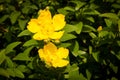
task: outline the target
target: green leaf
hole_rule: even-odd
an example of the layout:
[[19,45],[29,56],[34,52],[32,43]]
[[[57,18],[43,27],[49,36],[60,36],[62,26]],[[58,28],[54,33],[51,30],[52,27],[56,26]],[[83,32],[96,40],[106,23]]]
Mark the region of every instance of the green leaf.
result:
[[110,66],[109,64],[110,68],[112,68],[112,69],[116,74],[118,71],[118,66],[116,66],[111,63],[110,62]]
[[117,3],[113,4],[112,3],[112,7],[119,9],[120,9],[120,4],[115,4]]
[[87,9],[82,13],[85,15],[99,15],[100,13],[96,10],[91,9]]
[[25,65],[20,65],[16,68],[22,72],[26,72],[27,68]]
[[34,47],[30,47],[26,49],[23,53],[19,53],[18,55],[13,58],[13,60],[17,60],[26,61],[30,61],[31,59],[29,56],[30,52],[33,48]]
[[79,46],[79,44],[76,40],[73,48],[72,54],[76,57],[78,56]]
[[12,61],[9,57],[6,57],[6,61],[7,65],[9,68],[13,68],[14,67],[14,63]]
[[79,67],[75,64],[71,65],[73,66],[69,66],[69,80],[81,80],[79,74]]
[[67,47],[71,46],[71,43],[62,43],[58,46],[61,47]]
[[33,46],[38,45],[38,42],[36,40],[32,39],[30,40],[29,40],[22,45],[28,47],[28,46],[32,46],[35,45]]
[[61,14],[67,15],[69,12],[63,8],[58,9],[56,10]]
[[23,37],[21,36],[31,35],[31,32],[29,30],[25,30],[23,31],[20,33],[19,33],[17,37]]
[[92,76],[90,72],[87,70],[86,69],[87,79],[87,80],[91,80],[91,76]]
[[101,16],[99,17],[105,17],[114,19],[118,20],[120,18],[114,13],[104,13],[99,15]]
[[89,32],[93,31],[96,32],[96,29],[93,27],[89,25],[83,25],[82,33],[83,32]]
[[5,49],[4,49],[0,51],[0,66],[6,58],[5,53]]
[[99,60],[99,52],[92,52],[92,55],[94,59],[98,62]]
[[21,13],[17,11],[15,11],[11,13],[10,18],[12,24],[14,24],[17,20],[17,19]]
[[96,38],[97,36],[96,37],[95,33],[91,32],[89,32],[89,34],[92,38]]
[[108,35],[110,33],[107,31],[100,31],[98,35],[98,37],[104,37]]
[[78,79],[83,80],[88,80],[82,75],[84,74],[80,74],[80,78]]
[[61,41],[65,41],[73,39],[77,38],[76,37],[75,35],[68,33],[64,33],[64,34],[60,40]]
[[118,21],[118,30],[120,33],[120,18]]
[[14,69],[15,76],[20,78],[24,78],[25,77],[23,73],[19,70],[18,69]]
[[109,19],[104,19],[107,26],[108,27],[110,27],[112,25],[112,21]]
[[5,15],[0,18],[0,23],[3,23],[9,16],[10,15]]
[[86,4],[85,2],[77,1],[70,1],[76,4],[75,9],[75,10],[79,10],[80,8]]
[[27,20],[23,20],[19,19],[18,21],[19,27],[20,25],[21,30],[24,30],[25,27],[27,22],[29,21]]
[[4,76],[9,78],[9,74],[8,73],[5,69],[1,68],[0,69],[0,75]]
[[66,24],[66,26],[64,28],[65,32],[68,33],[75,31],[77,30],[75,29],[77,29],[75,25]]
[[93,17],[87,17],[86,19],[94,23],[95,21]]
[[14,51],[12,50],[22,42],[14,42],[10,44],[6,47],[5,51],[6,53],[10,53],[12,51]]
[[7,68],[6,70],[10,76],[15,77],[14,69],[12,68]]
[[80,34],[82,30],[83,24],[84,23],[80,22],[79,23],[75,25],[76,29],[77,30],[75,30],[77,34]]
[[71,7],[67,6],[65,7],[64,8],[64,9],[70,11],[74,12],[75,10]]

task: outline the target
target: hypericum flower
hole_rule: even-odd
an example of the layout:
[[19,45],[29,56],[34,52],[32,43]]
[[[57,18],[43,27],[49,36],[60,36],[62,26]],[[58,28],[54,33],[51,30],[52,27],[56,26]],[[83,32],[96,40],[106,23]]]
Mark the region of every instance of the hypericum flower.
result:
[[99,26],[97,29],[98,33],[99,32],[102,30],[102,26]]
[[38,14],[39,14],[38,18],[36,19],[31,19],[29,23],[28,24],[27,29],[33,33],[35,33],[33,36],[34,39],[39,40],[44,40],[48,41],[52,39],[57,40],[59,40],[62,36],[64,33],[64,31],[60,29],[63,29],[66,23],[65,20],[65,16],[61,14],[55,14],[53,17],[53,19],[50,12],[48,8],[47,8],[43,10],[40,10]]
[[45,45],[43,49],[40,49],[38,50],[39,56],[43,62],[44,61],[46,64],[46,66],[51,67],[55,67],[55,68],[59,67],[63,67],[68,65],[69,63],[69,61],[65,59],[68,57],[69,51],[68,49],[61,47],[57,49],[57,48],[53,43],[49,42],[49,43]]

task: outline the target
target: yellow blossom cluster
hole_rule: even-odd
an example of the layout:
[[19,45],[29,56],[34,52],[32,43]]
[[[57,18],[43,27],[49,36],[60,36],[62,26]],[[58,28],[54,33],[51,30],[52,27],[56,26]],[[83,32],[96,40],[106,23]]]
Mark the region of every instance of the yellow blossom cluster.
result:
[[50,42],[51,43],[46,44],[43,49],[39,49],[38,53],[39,51],[39,55],[41,59],[41,60],[45,61],[45,62],[48,67],[52,67],[51,66],[56,68],[57,67],[62,67],[66,66],[69,62],[68,60],[64,60],[68,57],[69,52],[68,49],[61,47],[57,49],[57,48],[54,44]]
[[37,19],[31,19],[29,23],[28,24],[27,29],[33,33],[35,33],[33,36],[34,39],[37,40],[43,40],[48,41],[52,39],[55,40],[59,40],[62,36],[64,32],[64,31],[60,29],[63,29],[66,23],[65,20],[65,16],[61,14],[57,14],[53,16],[53,19],[50,12],[48,8],[47,8],[43,10],[40,10],[38,13],[39,15]]
[[65,20],[65,16],[61,14],[56,14],[52,17],[50,12],[48,8],[47,8],[43,10],[40,10],[38,13],[39,15],[37,19],[31,19],[29,23],[28,24],[27,29],[33,33],[34,33],[33,38],[36,40],[42,40],[46,41],[46,45],[44,45],[43,49],[39,49],[38,51],[40,59],[45,62],[47,67],[55,67],[55,68],[59,67],[63,67],[69,64],[69,61],[65,59],[68,57],[69,51],[69,50],[63,47],[57,48],[57,46],[50,41],[52,40],[59,41],[59,39],[63,36],[64,32],[62,29],[63,29],[66,23]]

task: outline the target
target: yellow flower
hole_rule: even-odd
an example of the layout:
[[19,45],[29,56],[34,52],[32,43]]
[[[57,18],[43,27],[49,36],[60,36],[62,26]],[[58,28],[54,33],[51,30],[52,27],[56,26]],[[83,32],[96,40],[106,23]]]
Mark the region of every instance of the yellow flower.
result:
[[61,47],[57,49],[57,48],[53,43],[49,42],[49,43],[45,45],[43,49],[40,49],[38,50],[39,56],[43,62],[44,60],[46,64],[46,66],[51,67],[55,67],[55,68],[59,67],[63,67],[68,65],[69,63],[69,61],[65,59],[67,58],[69,53],[68,49]]
[[53,16],[53,19],[50,12],[48,8],[47,8],[43,10],[40,10],[38,13],[39,15],[37,19],[31,19],[29,23],[28,24],[27,29],[33,33],[35,33],[33,36],[34,39],[39,40],[46,40],[44,41],[49,40],[53,39],[58,40],[63,36],[64,32],[64,31],[60,29],[63,29],[66,23],[65,20],[65,16],[61,14],[57,14]]
[[102,30],[102,26],[99,26],[97,29],[98,33],[99,32]]

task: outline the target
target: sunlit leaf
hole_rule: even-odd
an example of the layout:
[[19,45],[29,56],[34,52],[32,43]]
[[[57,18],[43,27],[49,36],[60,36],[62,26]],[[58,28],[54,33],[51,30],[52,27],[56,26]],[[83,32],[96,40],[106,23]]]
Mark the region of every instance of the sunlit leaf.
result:
[[5,69],[1,68],[0,69],[0,75],[4,76],[9,78],[9,74],[8,73]]
[[26,49],[23,53],[19,53],[18,55],[13,58],[13,60],[17,60],[26,61],[30,61],[31,59],[29,56],[30,52],[33,48],[34,47],[30,47]]
[[18,34],[18,37],[26,36],[27,35],[31,35],[31,32],[28,30],[23,30],[22,32]]
[[5,53],[10,53],[8,52],[14,51],[12,50],[22,42],[12,42],[14,43],[10,43],[7,47],[6,46]]
[[0,66],[6,58],[5,53],[5,49],[4,49],[0,51]]
[[38,42],[36,40],[32,39],[27,41],[23,44],[23,46],[27,46],[28,47],[29,46],[38,45]]

